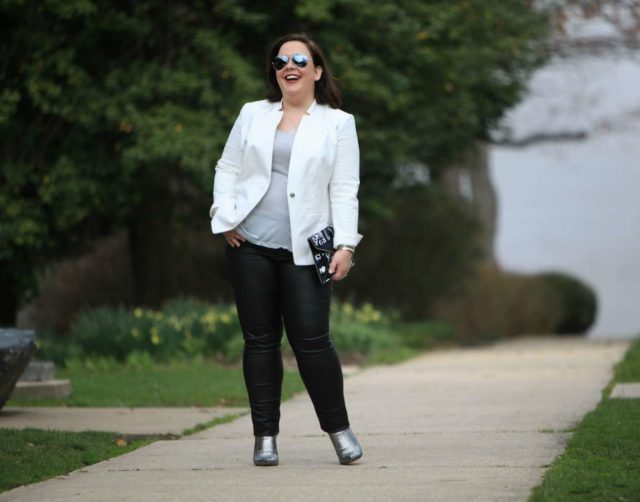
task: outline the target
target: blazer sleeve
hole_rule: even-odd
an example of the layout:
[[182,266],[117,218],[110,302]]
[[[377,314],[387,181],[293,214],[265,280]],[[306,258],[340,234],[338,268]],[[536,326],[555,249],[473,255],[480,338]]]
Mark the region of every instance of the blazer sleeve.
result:
[[354,116],[349,114],[338,129],[336,156],[333,172],[329,184],[329,192],[334,230],[334,245],[344,244],[356,246],[363,236],[357,232],[359,203],[357,197],[359,185],[359,149]]
[[216,165],[213,187],[213,203],[208,213],[212,219],[219,209],[229,207],[233,208],[235,204],[236,194],[235,188],[237,179],[241,168],[243,159],[242,140],[241,134],[243,121],[246,108],[246,104],[240,112],[229,135],[221,156]]

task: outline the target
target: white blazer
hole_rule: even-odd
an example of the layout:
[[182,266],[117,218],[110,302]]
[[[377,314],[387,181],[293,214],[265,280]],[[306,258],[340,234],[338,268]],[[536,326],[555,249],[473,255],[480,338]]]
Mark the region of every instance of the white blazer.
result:
[[[293,258],[296,265],[311,265],[314,261],[306,238],[331,224],[335,227],[334,244],[357,245],[363,236],[357,232],[358,215],[359,149],[353,115],[314,101],[300,121],[292,148],[287,185],[288,202],[291,229]],[[213,204],[210,210],[212,233],[222,233],[235,228],[260,201],[270,184],[273,146],[276,128],[282,117],[282,103],[264,100],[245,104],[236,120],[215,170],[213,189]]]

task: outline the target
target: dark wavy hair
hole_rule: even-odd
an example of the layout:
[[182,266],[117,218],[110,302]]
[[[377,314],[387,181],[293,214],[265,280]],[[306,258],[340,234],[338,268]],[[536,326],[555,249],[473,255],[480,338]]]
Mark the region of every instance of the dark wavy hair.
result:
[[270,102],[276,102],[282,100],[282,94],[276,78],[275,70],[270,62],[277,56],[282,45],[290,41],[298,41],[304,43],[307,47],[312,57],[313,66],[321,66],[323,69],[321,77],[315,84],[315,99],[320,104],[326,104],[333,108],[339,108],[342,103],[342,97],[341,92],[335,83],[323,53],[317,43],[312,40],[305,34],[290,34],[280,38],[273,43],[271,50],[269,54],[267,72],[268,89],[266,97]]

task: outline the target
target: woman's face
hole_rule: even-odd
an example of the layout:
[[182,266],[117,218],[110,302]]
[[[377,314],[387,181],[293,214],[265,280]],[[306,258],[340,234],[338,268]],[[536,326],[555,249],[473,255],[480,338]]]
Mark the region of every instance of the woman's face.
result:
[[[288,56],[289,59],[286,65],[280,70],[275,70],[277,82],[285,99],[309,99],[315,96],[315,82],[320,79],[322,72],[322,67],[318,66],[314,66],[312,57],[310,52],[305,44],[299,41],[290,41],[283,44],[278,51],[278,55]],[[308,64],[304,67],[299,67],[293,62],[292,57],[295,53],[305,54],[308,59]]]

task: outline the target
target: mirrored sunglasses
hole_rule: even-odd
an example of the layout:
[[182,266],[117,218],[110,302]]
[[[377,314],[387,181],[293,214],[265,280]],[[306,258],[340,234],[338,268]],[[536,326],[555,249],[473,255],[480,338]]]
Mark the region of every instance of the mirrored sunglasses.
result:
[[[305,67],[308,63],[309,59],[306,55],[300,53],[296,53],[291,56],[292,62],[297,66],[301,68]],[[285,67],[289,60],[289,56],[283,55],[278,55],[273,59],[272,64],[275,70],[280,70]]]

